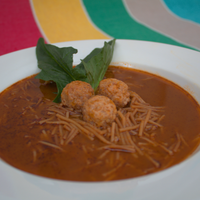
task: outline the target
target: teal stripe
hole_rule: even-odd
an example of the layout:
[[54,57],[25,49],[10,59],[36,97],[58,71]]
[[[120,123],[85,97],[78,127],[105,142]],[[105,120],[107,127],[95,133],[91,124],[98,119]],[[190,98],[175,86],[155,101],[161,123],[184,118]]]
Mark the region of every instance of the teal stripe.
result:
[[163,0],[167,7],[176,15],[177,15],[182,18],[185,19],[195,22],[199,24],[200,24],[200,0]]
[[123,0],[82,0],[87,12],[94,24],[104,32],[114,38],[119,39],[126,39],[143,40],[157,42],[170,44],[193,49],[193,48],[185,45],[174,40],[155,31],[139,23],[131,17],[130,16],[126,10],[122,1]]

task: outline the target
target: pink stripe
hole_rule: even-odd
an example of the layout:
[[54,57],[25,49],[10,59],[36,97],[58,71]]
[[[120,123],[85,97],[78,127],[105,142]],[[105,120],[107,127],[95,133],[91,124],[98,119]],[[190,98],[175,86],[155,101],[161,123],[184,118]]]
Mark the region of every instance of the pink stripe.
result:
[[36,46],[38,38],[42,36],[34,20],[30,6],[29,1],[27,0],[1,0],[0,7],[0,39],[0,55],[1,55],[14,51],[34,46]]

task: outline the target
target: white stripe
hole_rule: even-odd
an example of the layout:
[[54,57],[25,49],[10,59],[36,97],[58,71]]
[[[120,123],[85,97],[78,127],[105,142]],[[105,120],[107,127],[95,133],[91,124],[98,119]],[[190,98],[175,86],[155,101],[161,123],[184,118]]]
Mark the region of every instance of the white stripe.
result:
[[[182,19],[183,18],[178,17],[169,11],[163,3],[162,1],[158,0],[145,1],[137,0],[123,0],[124,5],[129,15],[136,21],[152,30],[156,31],[161,34],[170,38],[180,43],[193,47],[197,49],[200,49],[200,42],[199,38],[200,32],[200,26],[190,21]],[[152,13],[153,11],[149,9],[149,3],[152,5],[157,6],[162,9],[160,16],[158,12]],[[168,18],[164,18],[164,17],[169,16],[169,21]],[[132,7],[133,4],[135,4],[135,7]],[[155,23],[158,22],[157,24]]]

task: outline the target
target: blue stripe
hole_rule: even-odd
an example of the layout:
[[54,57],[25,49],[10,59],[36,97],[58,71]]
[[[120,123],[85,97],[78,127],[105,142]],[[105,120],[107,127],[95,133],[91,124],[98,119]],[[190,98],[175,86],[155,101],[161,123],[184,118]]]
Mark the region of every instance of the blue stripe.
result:
[[184,19],[186,19],[197,23],[200,24],[200,0],[163,0],[163,1],[169,9],[170,10],[176,15]]

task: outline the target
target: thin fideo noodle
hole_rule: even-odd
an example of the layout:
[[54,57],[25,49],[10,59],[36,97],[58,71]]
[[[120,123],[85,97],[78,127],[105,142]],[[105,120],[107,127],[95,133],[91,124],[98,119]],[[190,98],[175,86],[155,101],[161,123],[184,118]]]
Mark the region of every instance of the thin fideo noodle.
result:
[[[76,137],[80,134],[82,134],[92,141],[96,138],[102,142],[102,147],[97,150],[102,151],[98,159],[102,159],[108,155],[111,151],[118,152],[123,152],[130,153],[134,155],[134,157],[139,157],[135,154],[142,156],[144,156],[157,168],[161,167],[160,166],[159,162],[149,155],[148,152],[152,154],[147,148],[143,148],[141,144],[143,140],[149,146],[158,147],[170,155],[173,155],[173,153],[177,152],[182,142],[186,145],[187,144],[181,134],[176,133],[177,142],[173,150],[168,148],[154,139],[153,138],[155,134],[155,130],[163,127],[160,123],[165,116],[162,112],[164,112],[164,107],[159,107],[151,106],[144,101],[137,93],[131,92],[132,101],[129,107],[119,109],[115,121],[111,125],[111,126],[104,129],[98,128],[82,120],[82,116],[80,111],[76,111],[69,108],[62,107],[62,105],[52,103],[48,109],[48,113],[50,110],[49,118],[39,120],[38,123],[40,125],[44,123],[56,125],[51,132],[52,135],[56,135],[57,141],[58,139],[62,142],[59,143],[55,141],[55,145],[46,141],[39,141],[39,143],[56,149],[63,150],[62,146],[67,145]],[[119,163],[116,169],[120,168],[123,165]],[[34,150],[34,160],[36,160],[36,153]],[[85,151],[83,152],[88,152],[84,147]],[[104,176],[108,174],[105,172]]]
[[[156,147],[161,149],[169,155],[172,155],[177,152],[182,142],[187,145],[183,137],[180,133],[176,133],[177,142],[174,146],[173,150],[164,145],[160,142],[156,141],[154,137],[155,133],[155,130],[163,127],[160,123],[164,118],[164,108],[152,106],[146,103],[139,95],[134,92],[131,92],[132,101],[129,107],[121,108],[119,109],[115,120],[110,126],[103,129],[94,126],[82,120],[82,116],[80,112],[69,108],[62,107],[62,103],[60,105],[52,103],[48,109],[49,118],[37,120],[40,126],[44,123],[56,125],[50,133],[56,138],[55,144],[45,141],[39,141],[40,144],[63,151],[63,145],[68,145],[72,140],[80,134],[82,134],[92,141],[96,138],[102,142],[102,147],[97,149],[102,152],[98,158],[98,160],[102,159],[107,156],[111,152],[123,152],[132,154],[137,159],[138,155],[145,156],[148,161],[152,163],[155,168],[160,168],[160,163],[154,158],[150,147]],[[33,160],[36,160],[37,153],[34,149],[33,156]],[[104,177],[110,175],[110,171],[103,173]],[[87,152],[87,145],[83,144],[84,148],[84,152]],[[120,168],[123,164],[118,164],[116,169]],[[144,142],[149,148],[142,147]],[[91,167],[89,161],[87,167]],[[117,170],[111,170],[113,173]]]

